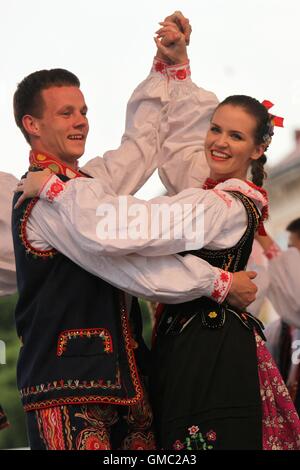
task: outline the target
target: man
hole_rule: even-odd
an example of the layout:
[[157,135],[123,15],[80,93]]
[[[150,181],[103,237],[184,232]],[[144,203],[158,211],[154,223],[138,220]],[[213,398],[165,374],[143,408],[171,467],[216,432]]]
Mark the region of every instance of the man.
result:
[[[130,293],[161,301],[180,302],[204,295],[212,296],[218,287],[217,301],[222,301],[230,291],[233,302],[246,304],[254,297],[255,287],[244,272],[233,276],[220,271],[193,257],[163,256],[151,259],[136,255],[95,257],[68,236],[63,223],[49,230],[52,222],[46,213],[40,214],[41,201],[34,199],[23,203],[13,214],[13,226],[18,282],[20,297],[16,312],[17,329],[22,342],[18,367],[18,383],[27,417],[30,444],[34,448],[66,449],[71,448],[85,449],[96,448],[152,449],[155,445],[151,428],[152,418],[138,370],[143,367],[143,347],[135,300],[129,325],[124,295],[112,285],[120,287]],[[123,194],[135,192],[150,174],[155,165],[152,161],[159,148],[158,130],[160,115],[174,90],[178,94],[187,92],[184,82],[187,75],[187,64],[168,68],[157,60],[151,74],[135,91],[130,101],[127,113],[127,127],[119,149],[91,162],[82,171],[77,168],[77,160],[83,153],[88,129],[87,108],[76,77],[65,70],[42,71],[32,74],[21,82],[15,94],[14,105],[16,121],[31,146],[30,162],[33,168],[50,168],[64,181],[75,178],[88,185],[94,175],[111,185],[116,193]],[[204,115],[216,105],[212,94],[204,92],[203,101]],[[51,243],[54,232],[62,243]],[[59,186],[52,187],[52,194],[61,190]],[[157,72],[165,66],[165,75]]]

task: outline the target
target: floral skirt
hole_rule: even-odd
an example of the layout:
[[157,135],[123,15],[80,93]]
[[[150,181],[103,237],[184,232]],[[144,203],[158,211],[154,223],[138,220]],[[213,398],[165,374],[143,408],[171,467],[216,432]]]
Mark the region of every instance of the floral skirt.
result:
[[258,334],[256,334],[258,366],[263,415],[262,421],[263,439],[263,450],[300,450],[300,421],[286,386],[283,381],[276,365],[264,342]]

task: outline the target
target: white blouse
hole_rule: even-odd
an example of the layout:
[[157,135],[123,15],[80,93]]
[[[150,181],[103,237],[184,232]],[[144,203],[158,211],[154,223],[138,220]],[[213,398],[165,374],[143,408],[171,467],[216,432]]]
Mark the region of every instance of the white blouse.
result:
[[8,295],[14,293],[16,290],[16,282],[15,261],[12,236],[11,231],[11,213],[12,207],[13,191],[16,187],[18,180],[11,174],[0,172],[0,186],[1,190],[0,205],[0,296]]
[[274,243],[272,247],[268,250],[270,283],[267,294],[280,318],[296,328],[300,328],[300,251],[295,247],[291,247],[284,251],[283,251]]

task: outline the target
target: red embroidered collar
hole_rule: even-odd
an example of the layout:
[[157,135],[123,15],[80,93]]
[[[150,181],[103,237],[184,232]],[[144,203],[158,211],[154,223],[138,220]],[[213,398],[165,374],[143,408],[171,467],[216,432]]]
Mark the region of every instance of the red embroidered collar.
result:
[[82,177],[84,175],[79,172],[77,161],[76,164],[76,169],[71,168],[63,163],[55,157],[49,154],[44,153],[31,150],[29,156],[30,168],[49,168],[53,173],[57,174],[61,174],[66,176],[71,179],[78,177]]
[[[256,185],[252,182],[247,180],[242,180],[247,184],[253,189],[261,193],[264,198],[266,199],[267,203],[267,204],[262,207],[262,215],[261,220],[258,227],[258,231],[259,235],[266,235],[266,232],[264,227],[263,222],[264,221],[268,219],[269,213],[268,196],[267,191],[263,188]],[[213,189],[216,185],[224,182],[228,180],[230,178],[218,179],[220,180],[215,180],[211,178],[207,178],[204,183],[203,185],[203,189]]]

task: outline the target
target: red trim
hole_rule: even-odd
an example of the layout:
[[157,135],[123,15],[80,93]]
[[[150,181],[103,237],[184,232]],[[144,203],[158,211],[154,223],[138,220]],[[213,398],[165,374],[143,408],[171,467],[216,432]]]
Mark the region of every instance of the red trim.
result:
[[57,350],[57,356],[62,356],[67,348],[67,344],[71,339],[75,339],[78,337],[90,337],[88,336],[94,337],[98,336],[103,340],[104,344],[104,351],[107,353],[113,353],[113,347],[112,338],[109,331],[105,328],[87,328],[85,329],[80,329],[66,330],[60,333],[58,341]]
[[24,214],[21,220],[20,229],[20,235],[21,241],[25,248],[26,252],[38,257],[47,258],[52,257],[57,254],[57,250],[53,248],[46,250],[41,250],[34,247],[29,241],[27,237],[26,227],[30,215],[32,210],[40,198],[33,198],[27,206],[25,210]]
[[38,168],[43,168],[41,169],[49,168],[53,173],[57,174],[61,174],[71,179],[82,176],[78,170],[78,165],[77,161],[75,162],[76,168],[74,169],[65,164],[56,157],[50,154],[44,152],[40,152],[32,150],[30,152],[29,159],[31,167]]

